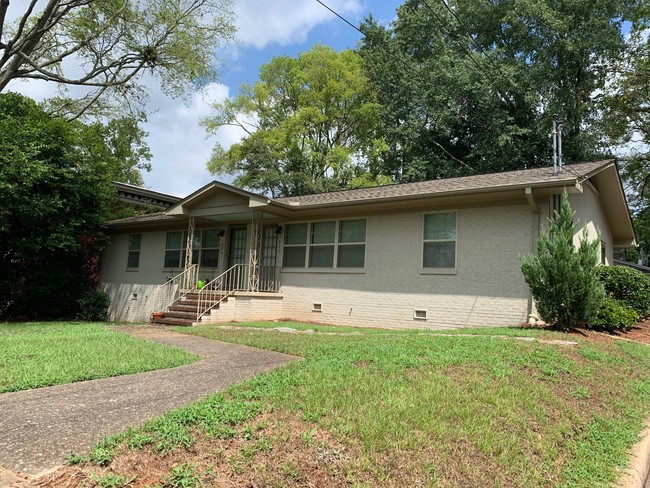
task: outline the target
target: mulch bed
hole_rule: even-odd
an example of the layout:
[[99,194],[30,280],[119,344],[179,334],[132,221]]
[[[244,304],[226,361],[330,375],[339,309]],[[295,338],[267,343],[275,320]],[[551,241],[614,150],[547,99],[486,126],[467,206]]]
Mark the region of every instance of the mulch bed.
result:
[[568,333],[569,336],[586,339],[597,342],[610,342],[622,339],[631,340],[643,343],[650,345],[650,318],[637,323],[637,324],[628,331],[618,331],[609,333],[599,332],[591,330],[581,329],[577,329]]

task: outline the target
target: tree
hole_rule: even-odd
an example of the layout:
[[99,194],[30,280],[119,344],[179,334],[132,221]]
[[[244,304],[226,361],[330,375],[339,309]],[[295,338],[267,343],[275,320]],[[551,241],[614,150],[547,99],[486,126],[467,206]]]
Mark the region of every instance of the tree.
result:
[[235,125],[246,133],[245,139],[225,150],[218,144],[208,165],[210,172],[218,174],[237,174],[235,184],[279,196],[297,195],[371,184],[386,180],[378,180],[380,156],[384,146],[378,133],[379,109],[373,92],[363,73],[362,59],[350,49],[339,53],[325,46],[317,46],[295,58],[283,56],[275,58],[260,70],[259,80],[253,86],[243,85],[235,98],[214,106],[215,114],[203,121],[207,130],[213,132],[222,126]]
[[547,323],[564,330],[580,326],[590,325],[594,321],[605,296],[604,288],[598,277],[597,270],[599,261],[600,239],[590,240],[585,227],[583,230],[578,249],[573,245],[576,226],[573,217],[574,213],[568,201],[568,195],[564,193],[560,210],[550,219],[549,234],[541,233],[537,245],[537,255],[531,255],[522,259],[521,268],[526,282],[530,288],[540,316]]
[[139,78],[147,71],[158,78],[165,94],[178,96],[216,79],[215,47],[232,38],[234,31],[229,0],[25,0],[22,12],[13,23],[8,18],[10,0],[1,0],[0,5],[0,92],[5,91],[10,80],[43,80],[58,83],[62,86],[83,86],[89,90],[80,100],[63,97],[53,100],[52,110],[57,114],[75,118],[91,109],[107,112],[124,107],[139,112],[145,93],[138,84]]
[[487,2],[474,2],[462,0],[408,0],[398,9],[396,20],[387,28],[368,18],[362,27],[365,34],[359,50],[366,63],[368,75],[378,92],[383,126],[389,147],[385,165],[396,178],[406,181],[530,167],[547,164],[547,139],[554,112],[564,120],[564,152],[568,161],[596,158],[607,151],[602,119],[602,101],[596,97],[607,85],[607,67],[626,50],[623,28],[632,0],[580,0],[569,2],[554,0],[498,0]]
[[0,318],[68,318],[74,316],[78,300],[91,286],[90,274],[91,256],[96,254],[103,244],[101,228],[107,214],[113,188],[110,183],[108,166],[87,145],[79,126],[49,115],[32,100],[12,93],[0,94]]
[[91,124],[85,124],[77,123],[75,126],[84,142],[83,150],[90,152],[86,157],[94,158],[104,166],[108,181],[117,181],[142,186],[144,182],[140,171],[151,171],[150,161],[152,157],[150,150],[144,141],[148,134],[140,128],[136,119],[132,117],[120,117],[109,121],[105,124],[101,122],[95,122]]

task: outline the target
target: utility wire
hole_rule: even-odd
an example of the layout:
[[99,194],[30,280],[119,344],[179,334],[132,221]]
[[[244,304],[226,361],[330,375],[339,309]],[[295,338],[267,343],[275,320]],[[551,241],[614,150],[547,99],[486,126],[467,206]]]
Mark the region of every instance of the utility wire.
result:
[[[501,75],[504,79],[508,81],[513,88],[518,89],[517,84],[508,77],[493,60],[480,44],[476,40],[471,34],[467,28],[447,2],[447,0],[439,0],[440,2],[452,16],[456,21],[463,31],[474,45],[486,58],[490,63]],[[427,0],[422,0],[423,3],[428,6]]]
[[[422,73],[416,69],[402,58],[392,52],[381,44],[376,44],[384,53],[403,64],[405,68],[417,76],[422,81],[427,85],[429,81],[422,78]],[[332,13],[361,34],[365,38],[372,43],[373,39],[370,38],[358,27],[320,0],[315,1]],[[437,146],[451,158],[460,163],[473,172],[474,168],[465,162],[451,154],[451,153],[440,144],[434,140],[433,143]]]
[[[459,47],[463,48],[466,54],[472,62],[490,81],[493,86],[503,99],[507,99],[502,94],[496,80],[474,59],[471,51],[458,41],[455,35],[447,29],[447,25],[445,21],[431,6],[426,0],[421,0],[437,21],[439,25],[451,39],[454,39]],[[504,73],[499,68],[490,57],[476,41],[471,35],[454,12],[444,0],[440,0],[444,6],[450,13],[462,28],[464,32],[501,75],[516,89],[517,85]],[[380,49],[390,57],[396,59],[419,78],[426,83],[429,81],[421,78],[422,73],[409,64],[403,59],[392,52],[381,44],[377,44]],[[373,39],[369,38],[360,28],[348,20],[321,0],[314,0],[340,19],[358,32],[365,38],[372,43]],[[444,148],[438,144],[448,155],[468,168],[474,170],[470,165],[448,153]],[[578,173],[568,165],[563,165],[579,178],[585,178]],[[548,158],[542,158],[542,160],[548,160]]]
[[455,41],[455,42],[464,52],[469,59],[476,67],[480,71],[481,71],[490,82],[496,91],[503,100],[508,100],[508,98],[502,94],[501,89],[498,83],[489,72],[484,69],[479,62],[475,59],[472,51],[467,48],[447,26],[447,22],[436,12],[426,0],[421,0],[422,4],[427,7],[428,10],[448,36]]

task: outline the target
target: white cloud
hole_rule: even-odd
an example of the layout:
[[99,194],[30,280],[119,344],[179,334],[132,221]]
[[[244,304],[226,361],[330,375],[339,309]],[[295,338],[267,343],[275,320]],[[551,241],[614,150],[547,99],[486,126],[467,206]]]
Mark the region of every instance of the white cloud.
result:
[[195,94],[187,105],[181,100],[169,99],[158,93],[152,97],[151,105],[160,107],[156,112],[150,115],[148,121],[143,128],[150,133],[148,141],[153,157],[152,163],[153,171],[143,175],[147,186],[155,190],[180,196],[184,196],[216,178],[207,171],[206,166],[214,144],[218,142],[225,148],[240,140],[243,133],[231,127],[222,128],[213,136],[206,136],[205,130],[200,124],[200,120],[209,114],[213,103],[222,101],[229,96],[229,87],[219,84],[211,84],[204,92]]
[[[334,14],[313,0],[297,2],[293,0],[278,0],[261,2],[257,0],[238,0],[234,8],[236,14],[239,40],[246,45],[261,49],[272,43],[283,45],[304,42],[310,30],[320,23],[335,20]],[[360,13],[362,9],[361,0],[327,0],[326,4],[341,15],[350,15]]]

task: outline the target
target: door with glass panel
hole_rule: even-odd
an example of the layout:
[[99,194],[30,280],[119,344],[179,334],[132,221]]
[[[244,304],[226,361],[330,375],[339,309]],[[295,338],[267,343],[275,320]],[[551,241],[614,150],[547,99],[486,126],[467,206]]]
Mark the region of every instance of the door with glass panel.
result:
[[276,254],[277,256],[278,236],[275,226],[263,228],[261,248],[261,260],[259,272],[259,287],[260,291],[277,291]]
[[[230,228],[230,233],[228,255],[228,268],[245,263],[246,251],[247,230],[246,227]],[[248,279],[243,266],[239,266],[233,270],[233,274],[228,278],[230,282],[226,284],[231,288],[241,289],[245,289],[247,280]]]

